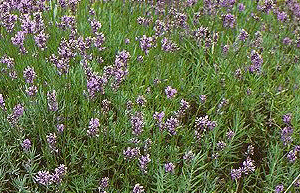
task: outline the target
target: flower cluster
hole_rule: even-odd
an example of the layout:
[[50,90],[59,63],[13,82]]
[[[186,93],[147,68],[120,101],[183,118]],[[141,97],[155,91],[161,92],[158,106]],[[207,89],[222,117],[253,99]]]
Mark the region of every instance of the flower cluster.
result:
[[179,120],[176,118],[170,117],[170,118],[166,120],[165,125],[165,126],[168,130],[171,135],[176,135],[176,129],[179,125]]
[[162,50],[168,52],[174,52],[178,50],[179,50],[179,48],[176,43],[174,43],[170,40],[168,40],[165,36],[161,41],[162,44],[161,47]]
[[55,152],[58,152],[58,149],[56,149],[57,138],[55,133],[50,133],[46,136],[47,142],[48,144],[50,149]]
[[56,168],[55,169],[54,173],[50,174],[49,171],[39,171],[35,177],[34,178],[36,182],[42,185],[47,186],[52,184],[53,183],[60,184],[62,179],[65,175],[67,171],[67,167],[63,164],[61,164]]
[[24,108],[21,104],[17,104],[13,109],[13,112],[12,113],[8,115],[7,119],[12,126],[15,126],[17,123],[19,119],[24,113]]
[[173,163],[169,162],[164,165],[165,167],[165,171],[166,173],[170,173],[174,174],[175,165]]
[[147,172],[147,166],[150,161],[151,163],[150,155],[148,154],[144,156],[141,156],[139,159],[140,168],[142,172],[146,174]]
[[89,129],[87,130],[87,134],[90,136],[97,136],[97,135],[99,131],[98,127],[100,126],[99,119],[97,118],[92,118],[89,123]]
[[139,39],[140,47],[142,50],[143,52],[144,50],[146,56],[147,55],[149,54],[149,48],[157,46],[156,45],[156,39],[153,37],[148,37],[145,35],[143,35],[142,38]]
[[133,189],[132,193],[143,193],[145,191],[143,187],[144,186],[142,186],[139,184],[135,184],[134,188]]
[[128,147],[127,146],[127,150],[123,150],[123,154],[125,159],[130,161],[131,160],[136,158],[140,156],[140,151],[139,147],[134,148]]
[[234,181],[234,179],[238,179],[241,178],[242,174],[248,175],[250,171],[251,172],[254,172],[255,168],[254,162],[250,157],[246,157],[248,158],[243,162],[243,167],[239,167],[238,169],[232,169],[231,172],[231,177]]
[[57,111],[58,109],[58,104],[56,100],[56,91],[54,90],[51,92],[48,91],[47,94],[48,106],[48,110],[50,111]]
[[131,117],[132,133],[133,134],[137,136],[141,134],[143,131],[144,123],[143,118],[143,114],[141,112],[137,112],[134,116]]
[[172,88],[173,87],[169,86],[167,88],[166,86],[165,92],[167,96],[167,98],[170,98],[168,99],[173,98],[175,97],[175,94],[177,94],[177,90]]

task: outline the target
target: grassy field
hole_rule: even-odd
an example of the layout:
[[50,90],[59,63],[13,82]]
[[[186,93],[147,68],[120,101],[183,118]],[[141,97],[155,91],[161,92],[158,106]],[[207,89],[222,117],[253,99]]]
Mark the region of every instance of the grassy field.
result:
[[278,1],[228,0],[139,1],[129,0],[23,0],[19,1],[3,0],[0,5],[0,192],[134,192],[176,192],[180,193],[201,192],[300,192],[300,162],[297,157],[300,150],[300,87],[300,3],[295,0]]

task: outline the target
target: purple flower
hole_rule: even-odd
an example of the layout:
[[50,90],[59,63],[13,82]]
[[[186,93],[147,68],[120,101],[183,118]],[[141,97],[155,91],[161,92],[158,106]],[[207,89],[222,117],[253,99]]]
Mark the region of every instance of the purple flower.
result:
[[104,189],[108,187],[109,185],[109,178],[107,177],[103,177],[100,182],[99,184],[101,189]]
[[24,69],[23,76],[24,78],[26,83],[33,83],[33,81],[36,77],[36,73],[35,73],[34,69],[28,66],[25,70]]
[[131,193],[143,193],[144,191],[143,185],[142,187],[140,184],[135,184],[134,189],[133,187],[133,192]]
[[255,168],[254,162],[250,157],[246,157],[248,158],[243,162],[243,173],[245,173],[245,175],[248,175],[249,172],[254,172]]
[[167,163],[163,166],[165,166],[165,172],[173,173],[174,174],[175,165],[173,163],[169,162],[170,163]]
[[173,87],[170,86],[166,87],[165,92],[167,96],[167,98],[170,98],[168,99],[173,98],[174,98],[174,97],[177,92],[177,90],[172,88]]
[[287,45],[291,45],[292,41],[289,37],[285,37],[282,42],[283,44]]
[[277,20],[283,22],[284,22],[288,19],[288,15],[284,12],[278,12],[277,15]]
[[259,72],[260,72],[263,61],[263,58],[254,50],[252,50],[251,53],[251,58],[250,56],[252,64],[254,69],[254,71]]
[[275,188],[275,193],[279,193],[284,191],[284,186],[282,185],[277,185]]
[[155,112],[153,115],[153,119],[159,121],[157,122],[162,122],[162,120],[165,115],[164,111],[160,112],[159,114],[159,112]]
[[49,133],[46,137],[48,145],[49,145],[50,149],[57,152],[58,150],[56,148],[56,141],[57,143],[56,138],[56,134],[54,133]]
[[242,169],[240,168],[236,169],[231,169],[231,176],[232,180],[238,179],[241,178],[242,174]]
[[52,182],[52,175],[50,175],[48,171],[39,171],[37,175],[36,175],[34,179],[35,179],[36,182],[42,185],[45,185],[46,186],[51,184]]
[[44,31],[42,31],[38,33],[39,34],[34,35],[34,39],[37,46],[42,50],[46,49],[47,48],[46,44],[47,40],[49,37],[49,36],[47,33],[46,35]]
[[137,97],[136,102],[139,106],[145,106],[146,101],[147,102],[144,96],[142,95],[141,95]]
[[292,114],[291,113],[287,113],[289,114],[283,115],[282,119],[285,124],[290,125],[291,124]]
[[167,119],[165,125],[166,126],[168,130],[171,135],[176,135],[176,129],[179,125],[179,120],[176,118],[170,117],[172,118]]
[[147,155],[143,156],[142,155],[139,159],[140,168],[143,173],[147,173],[147,167],[148,163],[152,162],[151,161],[150,156],[148,153]]
[[24,112],[24,108],[21,104],[17,104],[13,109],[13,113],[14,117],[18,118],[17,119],[21,116],[22,116]]
[[6,111],[5,102],[2,94],[0,94],[0,106],[2,109],[2,110]]
[[223,26],[226,27],[234,28],[234,27],[236,23],[236,19],[234,15],[230,14],[225,14],[227,15],[222,15],[223,21]]
[[55,127],[57,127],[57,131],[60,133],[64,132],[63,131],[65,126],[63,125],[65,124],[59,124]]
[[123,41],[125,41],[125,44],[129,44],[130,43],[130,39],[127,38]]
[[284,145],[290,144],[293,140],[292,137],[293,132],[293,128],[289,126],[285,127],[281,130],[281,140],[282,140]]
[[111,101],[110,101],[106,99],[105,98],[102,102],[102,112],[104,113],[108,113],[111,107]]
[[137,136],[141,134],[143,131],[144,124],[143,120],[143,116],[141,112],[137,112],[136,115],[135,115],[131,117],[132,133]]
[[90,23],[92,30],[92,31],[95,35],[96,33],[102,26],[102,24],[98,21],[96,19],[92,19],[91,21],[90,19]]
[[226,134],[228,140],[231,140],[232,138],[235,134],[232,130],[229,130]]
[[226,147],[226,143],[222,141],[219,141],[217,144],[217,148],[220,152],[221,151]]
[[89,123],[89,129],[87,130],[87,134],[90,136],[96,136],[99,130],[98,127],[100,126],[99,119],[97,118],[92,118]]
[[297,152],[294,150],[293,150],[289,151],[289,153],[287,155],[288,160],[293,163],[294,163],[297,157],[296,154]]
[[133,159],[138,157],[139,155],[140,157],[140,151],[139,147],[134,148],[128,147],[127,146],[127,150],[123,150],[123,154],[125,159],[131,161]]
[[199,96],[200,100],[200,101],[202,104],[205,103],[206,99],[207,101],[207,96],[205,95],[201,95]]
[[29,95],[27,96],[30,96],[31,97],[36,95],[37,93],[37,88],[34,84],[33,86],[27,87],[29,88],[24,91]]
[[191,150],[187,152],[186,152],[184,156],[183,155],[183,159],[187,161],[188,162],[192,160],[193,158],[194,160],[195,155]]
[[65,175],[67,171],[67,167],[63,164],[61,164],[56,168],[55,169],[55,173],[61,178]]
[[161,41],[162,44],[161,49],[162,50],[166,52],[173,52],[179,50],[179,48],[176,43],[174,43],[170,40],[168,40],[165,36]]
[[25,139],[22,144],[23,149],[26,151],[28,151],[31,147],[31,141],[29,139]]
[[239,12],[243,12],[245,9],[245,7],[243,3],[239,3],[238,6]]
[[248,31],[246,31],[243,29],[242,29],[239,35],[239,40],[244,41],[249,37],[249,34],[246,32]]
[[54,89],[51,94],[49,91],[47,92],[48,108],[49,111],[57,111],[58,109],[58,104],[56,100],[56,92]]

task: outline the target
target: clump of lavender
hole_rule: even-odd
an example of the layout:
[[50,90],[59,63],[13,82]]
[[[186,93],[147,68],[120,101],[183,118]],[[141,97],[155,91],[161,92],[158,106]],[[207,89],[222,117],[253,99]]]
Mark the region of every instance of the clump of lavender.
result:
[[179,125],[179,120],[176,118],[170,117],[172,118],[167,119],[165,123],[165,125],[171,135],[176,135],[176,129]]
[[50,171],[39,171],[35,177],[36,178],[34,178],[36,182],[42,185],[47,186],[51,184],[52,184],[52,175],[48,172]]
[[194,159],[195,155],[191,150],[189,151],[187,151],[183,157],[183,159],[187,162],[189,162]]
[[292,163],[294,163],[297,158],[297,154],[296,156],[297,152],[298,151],[292,150],[291,149],[287,155],[288,160]]
[[22,31],[18,31],[15,35],[15,36],[11,38],[11,40],[13,44],[14,45],[19,47],[21,53],[23,54],[27,53],[26,48],[25,50],[24,44],[26,32]]
[[0,106],[2,110],[6,111],[5,102],[5,101],[2,94],[0,94]]
[[137,136],[141,134],[143,131],[144,123],[143,118],[143,114],[141,112],[137,112],[134,116],[131,117],[132,133],[133,134]]
[[97,36],[93,38],[94,45],[97,49],[98,48],[99,51],[101,51],[107,48],[105,47],[103,47],[104,41],[105,41],[105,37],[103,33],[100,32],[99,34],[97,31],[96,35]]
[[21,104],[17,104],[13,109],[13,110],[12,114],[9,114],[7,118],[7,119],[10,123],[11,125],[15,126],[17,123],[20,117],[22,116],[24,112],[24,108]]
[[293,132],[293,128],[289,126],[285,127],[281,130],[281,140],[283,141],[283,145],[285,145],[289,144],[293,141],[292,136]]
[[141,37],[139,41],[140,47],[142,50],[143,51],[145,52],[145,55],[148,55],[149,51],[149,48],[154,47],[155,47],[156,43],[156,39],[153,37],[148,37],[145,35],[143,35],[142,38]]
[[241,12],[245,11],[245,7],[243,3],[239,3],[238,6],[239,12]]
[[243,162],[243,173],[246,175],[250,174],[248,173],[250,172],[254,172],[255,168],[254,162],[250,157],[246,157],[248,158]]
[[91,27],[93,33],[96,34],[98,30],[102,27],[102,25],[98,20],[94,19],[89,19]]
[[127,150],[123,150],[124,159],[131,161],[131,160],[136,158],[140,156],[140,148],[138,147],[135,148],[127,147]]
[[105,192],[105,190],[109,185],[109,178],[107,177],[103,177],[99,183],[99,187],[98,188],[99,192]]
[[232,180],[238,179],[241,178],[242,174],[242,170],[243,172],[242,168],[237,168],[239,169],[231,169],[231,176]]
[[232,130],[229,130],[226,134],[228,140],[231,140],[232,138],[235,134]]
[[286,45],[291,45],[292,44],[292,40],[288,37],[285,37],[282,41],[283,44]]
[[236,23],[236,17],[233,15],[229,13],[228,14],[222,15],[223,22],[223,26],[225,27],[234,28],[234,27]]
[[89,128],[88,126],[89,130],[88,128],[87,133],[89,136],[97,136],[97,135],[99,131],[98,127],[100,126],[99,119],[97,118],[92,118],[89,123]]
[[60,184],[62,180],[62,179],[65,175],[67,171],[67,167],[63,164],[61,164],[56,168],[55,169],[55,170],[53,174],[52,175],[52,181],[57,184]]
[[177,90],[172,88],[173,87],[170,86],[166,87],[165,92],[167,96],[168,99],[176,97],[175,96],[176,93],[177,95]]
[[278,10],[277,15],[277,20],[282,22],[286,22],[288,18],[288,15],[284,12],[279,12]]
[[240,32],[239,37],[238,36],[239,40],[240,40],[244,42],[249,36],[249,35],[246,30],[242,29]]
[[29,87],[24,91],[26,92],[28,96],[32,97],[36,95],[37,93],[37,86],[33,85]]
[[56,134],[54,133],[50,133],[46,136],[47,142],[49,146],[52,151],[58,152],[58,149],[56,149],[56,145],[57,141],[56,138]]
[[110,111],[111,107],[111,101],[110,101],[106,99],[105,98],[102,102],[102,112],[104,113],[108,113]]
[[189,102],[188,102],[183,99],[181,99],[180,104],[181,105],[179,111],[176,112],[177,116],[179,117],[183,117],[186,113],[186,112],[190,107],[190,106]]
[[136,103],[140,106],[145,106],[145,104],[147,101],[143,95],[139,95],[136,100]]
[[167,163],[163,166],[165,166],[165,171],[166,173],[170,173],[174,174],[175,165],[173,163],[169,162],[170,163]]
[[282,119],[285,124],[290,125],[291,124],[292,114],[290,113],[283,115]]
[[144,142],[144,152],[148,152],[151,148],[152,142],[150,138],[147,138]]
[[65,127],[64,124],[59,124],[56,126],[58,133],[62,133],[63,132]]
[[54,89],[50,94],[49,90],[47,93],[48,107],[49,112],[50,111],[57,111],[58,109],[58,104],[56,100],[56,92]]
[[27,66],[28,67],[24,70],[23,75],[24,78],[26,83],[33,83],[33,81],[36,77],[36,72],[35,74],[34,68]]
[[150,155],[148,154],[144,156],[141,156],[139,159],[139,163],[141,171],[145,174],[147,173],[147,167],[148,163],[149,163],[151,162]]
[[25,139],[21,145],[22,146],[24,151],[28,151],[31,147],[31,145],[32,145],[30,140],[29,139]]
[[142,187],[140,184],[135,184],[134,188],[133,189],[132,193],[143,193],[144,191],[143,185]]
[[36,44],[41,50],[45,50],[47,48],[46,43],[49,38],[49,34],[45,34],[45,32],[43,31],[39,32],[38,34],[34,35],[34,39]]
[[160,112],[159,114],[159,112],[155,112],[153,115],[153,119],[159,121],[157,122],[162,122],[162,120],[165,115],[164,111]]
[[195,119],[195,129],[199,131],[202,131],[200,130],[206,131],[207,129],[212,130],[217,126],[215,125],[217,125],[215,121],[211,121],[208,119],[208,115],[207,115],[203,117],[199,117]]
[[248,144],[247,151],[246,150],[245,155],[250,156],[248,155],[252,155],[253,157],[254,153],[254,148],[252,144],[250,144],[249,146]]
[[225,146],[226,148],[226,143],[222,141],[219,141],[217,144],[217,149],[220,151],[224,150]]
[[179,48],[176,43],[174,43],[170,40],[168,40],[165,36],[161,41],[162,45],[161,48],[163,51],[170,52],[174,52],[178,50],[179,50]]
[[249,67],[249,71],[252,73],[254,72],[258,72],[258,74],[261,70],[261,67],[263,62],[263,58],[254,50],[251,51],[251,57],[250,55],[252,65]]
[[276,192],[274,193],[280,193],[284,191],[284,186],[282,185],[278,185],[276,186],[274,191]]

